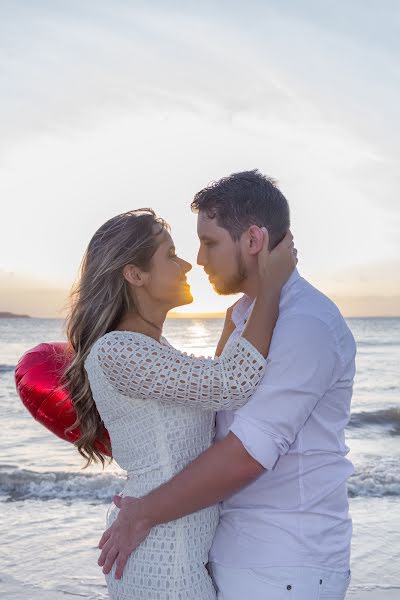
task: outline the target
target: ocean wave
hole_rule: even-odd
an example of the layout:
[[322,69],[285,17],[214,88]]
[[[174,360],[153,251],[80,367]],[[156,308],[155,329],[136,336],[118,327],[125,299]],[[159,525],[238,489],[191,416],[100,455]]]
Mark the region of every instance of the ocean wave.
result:
[[348,489],[349,497],[377,497],[400,496],[400,472],[398,459],[394,458],[386,458],[376,457],[376,459],[358,468],[348,481]]
[[352,414],[348,427],[351,428],[360,428],[375,425],[386,427],[389,429],[389,433],[393,435],[400,435],[400,409],[395,407],[384,409],[376,411],[370,411],[372,412],[365,411]]
[[[0,495],[5,496],[9,500],[22,500],[37,499],[48,500],[52,499],[75,500],[85,500],[92,503],[109,503],[114,495],[120,493],[125,483],[125,477],[112,473],[83,474],[72,472],[46,472],[42,473],[24,469],[8,469],[3,465],[4,469],[0,468]],[[376,457],[376,459],[356,470],[349,480],[348,485],[349,497],[377,497],[400,496],[400,470],[398,465],[399,460]]]
[[15,365],[0,364],[0,374],[3,373],[11,372],[15,370]]
[[400,387],[397,385],[374,385],[372,388],[371,385],[357,385],[357,387],[355,391],[356,393],[357,394],[361,392],[365,393],[372,392],[376,395],[378,393],[395,391],[400,392]]
[[0,477],[0,494],[14,500],[33,499],[82,499],[94,502],[103,503],[110,502],[113,496],[121,491],[126,478],[111,473],[85,474],[70,472],[46,472],[42,473],[24,469],[16,469],[6,472],[2,471]]
[[385,341],[378,339],[374,340],[361,340],[357,341],[357,346],[358,348],[365,347],[375,347],[373,348],[385,347],[390,346],[391,347],[400,345],[400,340],[387,340]]

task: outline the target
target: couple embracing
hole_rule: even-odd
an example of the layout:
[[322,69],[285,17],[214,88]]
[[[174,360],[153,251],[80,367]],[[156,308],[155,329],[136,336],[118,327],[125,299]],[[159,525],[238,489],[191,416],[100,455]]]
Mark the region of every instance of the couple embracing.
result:
[[350,579],[349,561],[352,526],[348,508],[347,480],[353,471],[343,433],[349,419],[355,364],[355,342],[336,305],[300,276],[290,228],[288,202],[273,180],[256,171],[247,171],[221,179],[197,193],[190,207],[197,213],[198,259],[217,294],[244,294],[228,311],[214,359],[187,355],[171,345],[161,332],[169,310],[193,301],[185,276],[192,266],[177,254],[167,224],[149,209],[128,212],[109,220],[94,234],[86,252],[67,323],[68,339],[76,354],[65,375],[81,432],[77,450],[89,461],[106,459],[96,443],[105,425],[109,433],[113,458],[128,475],[122,494],[113,498],[106,529],[101,538],[99,564],[105,572],[110,599],[131,600],[291,600],[344,599]]

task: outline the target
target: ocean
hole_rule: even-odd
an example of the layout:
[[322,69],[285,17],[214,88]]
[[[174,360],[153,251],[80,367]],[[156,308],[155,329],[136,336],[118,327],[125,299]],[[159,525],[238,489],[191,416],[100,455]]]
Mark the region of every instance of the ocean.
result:
[[[41,342],[63,340],[62,320],[16,318],[0,320],[0,538],[0,597],[15,600],[37,598],[55,600],[69,595],[94,600],[107,599],[107,591],[101,570],[97,565],[97,543],[104,528],[107,509],[112,495],[121,491],[124,475],[115,464],[102,471],[99,466],[82,470],[83,461],[73,446],[59,439],[35,421],[22,404],[15,390],[14,369],[19,357],[28,349]],[[385,590],[400,590],[400,319],[381,318],[373,319],[360,318],[347,320],[358,344],[357,370],[352,407],[352,414],[346,437],[355,471],[349,482],[349,493],[354,532],[352,551],[352,583],[348,593],[349,598],[367,590],[375,591],[370,597],[378,600]],[[212,355],[222,327],[221,319],[171,319],[166,322],[164,333],[171,343],[180,349],[197,354]]]

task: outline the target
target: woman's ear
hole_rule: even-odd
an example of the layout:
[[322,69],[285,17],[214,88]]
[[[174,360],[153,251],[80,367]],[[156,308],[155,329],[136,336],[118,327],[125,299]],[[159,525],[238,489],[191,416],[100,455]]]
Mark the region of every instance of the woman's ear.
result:
[[123,276],[127,282],[136,287],[140,287],[144,285],[145,281],[145,273],[139,268],[135,265],[131,264],[128,264],[123,267]]
[[255,225],[251,225],[247,231],[248,239],[248,250],[250,255],[255,255],[259,253],[263,247],[264,243],[264,238],[266,238],[267,248],[269,243],[269,237],[266,228],[261,228]]

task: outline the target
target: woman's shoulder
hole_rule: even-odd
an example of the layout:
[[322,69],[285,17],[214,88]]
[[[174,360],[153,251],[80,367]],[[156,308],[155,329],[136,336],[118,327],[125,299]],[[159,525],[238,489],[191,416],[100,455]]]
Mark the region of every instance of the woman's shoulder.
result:
[[120,351],[127,350],[148,349],[150,350],[159,349],[164,346],[172,347],[164,337],[161,337],[160,342],[151,337],[141,333],[127,330],[113,330],[100,337],[93,345],[91,349],[90,354],[99,356],[99,354],[103,354],[109,351],[116,353]]

